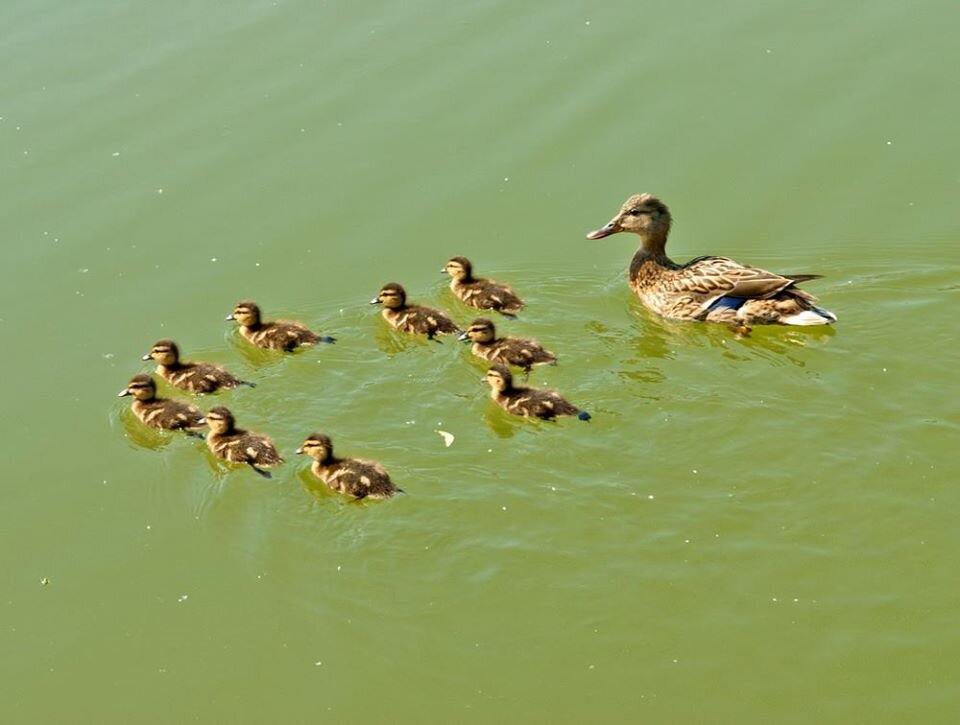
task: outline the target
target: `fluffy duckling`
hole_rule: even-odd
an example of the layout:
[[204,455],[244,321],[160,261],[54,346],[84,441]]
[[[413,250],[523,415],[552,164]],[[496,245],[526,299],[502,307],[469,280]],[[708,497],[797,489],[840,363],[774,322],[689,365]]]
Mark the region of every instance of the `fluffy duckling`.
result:
[[472,322],[467,330],[457,338],[462,341],[472,341],[471,351],[476,356],[492,362],[518,366],[528,372],[534,364],[556,364],[556,356],[542,347],[539,343],[531,339],[508,337],[497,337],[494,322],[485,318],[478,318]]
[[257,304],[251,301],[244,301],[237,304],[231,314],[225,320],[236,320],[240,325],[240,332],[248,340],[256,346],[269,349],[280,349],[290,352],[299,346],[310,345],[320,342],[334,343],[336,338],[318,335],[299,322],[291,321],[282,321],[262,322],[261,312]]
[[185,402],[157,397],[155,380],[148,374],[140,374],[133,377],[124,389],[118,393],[118,397],[133,396],[131,408],[135,415],[145,424],[154,428],[169,430],[183,430],[190,434],[192,429],[202,427],[205,423],[203,413],[195,406]]
[[815,305],[817,298],[796,286],[800,282],[816,279],[821,275],[782,275],[739,263],[726,257],[700,256],[684,264],[674,263],[664,252],[672,221],[668,207],[651,193],[630,196],[615,216],[604,226],[587,234],[588,240],[600,239],[619,232],[631,232],[640,236],[641,244],[630,265],[629,284],[642,303],[648,308],[666,318],[717,322],[740,326],[755,324],[817,325],[834,323],[837,319],[834,314]]
[[451,334],[461,332],[456,324],[442,311],[424,306],[407,304],[405,290],[400,284],[388,283],[382,287],[377,297],[371,300],[371,304],[383,304],[382,316],[394,327],[404,332],[415,334],[426,334],[430,340],[439,334]]
[[266,478],[271,478],[271,474],[259,466],[269,467],[282,463],[283,459],[277,451],[269,437],[237,428],[236,429],[234,416],[228,408],[219,405],[208,412],[206,418],[210,431],[207,436],[208,447],[218,458],[230,462],[247,464],[255,471]]
[[402,491],[392,481],[388,473],[381,464],[368,460],[349,458],[338,458],[334,456],[332,442],[329,436],[321,433],[313,433],[306,439],[301,447],[297,449],[296,454],[305,454],[313,458],[311,471],[330,488],[335,491],[353,496],[359,499],[366,498],[378,499],[387,498]]
[[508,286],[489,279],[475,278],[472,272],[472,263],[466,257],[458,256],[450,259],[441,271],[451,275],[450,289],[466,304],[482,310],[493,310],[511,316],[521,311],[525,304],[515,292]]
[[589,413],[579,409],[570,403],[555,391],[530,387],[519,387],[514,385],[512,375],[508,367],[500,363],[491,367],[481,381],[489,384],[491,388],[491,397],[500,407],[510,413],[525,417],[535,417],[547,420],[552,420],[561,415],[575,415],[579,420],[588,421],[591,417]]
[[178,346],[173,340],[160,340],[153,345],[149,353],[143,356],[143,361],[154,360],[158,363],[156,372],[168,382],[176,387],[195,393],[212,393],[221,388],[232,388],[242,385],[255,387],[254,383],[240,380],[218,365],[210,363],[197,363],[180,360]]

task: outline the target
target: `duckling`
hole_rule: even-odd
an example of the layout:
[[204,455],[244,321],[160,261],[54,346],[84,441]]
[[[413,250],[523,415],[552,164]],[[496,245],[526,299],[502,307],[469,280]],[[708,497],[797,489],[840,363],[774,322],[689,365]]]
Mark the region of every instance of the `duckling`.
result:
[[296,454],[306,454],[314,459],[311,468],[312,472],[332,490],[359,498],[383,499],[403,492],[392,481],[388,473],[380,463],[368,460],[349,458],[338,458],[334,456],[332,442],[329,436],[321,433],[312,433],[305,441],[301,447],[296,450]]
[[684,264],[674,263],[664,251],[672,220],[668,207],[651,193],[630,196],[615,216],[604,226],[587,234],[588,240],[600,239],[619,232],[633,232],[640,236],[641,244],[630,265],[629,284],[643,305],[665,318],[715,322],[747,326],[754,324],[818,325],[834,323],[837,319],[836,315],[816,305],[817,298],[795,285],[822,277],[814,274],[782,275],[739,263],[726,257],[700,256]]
[[472,264],[468,258],[458,256],[450,259],[441,271],[451,275],[450,289],[466,304],[482,310],[494,310],[511,317],[522,310],[525,304],[515,292],[508,286],[489,279],[472,277]]
[[183,430],[189,434],[197,435],[191,429],[202,427],[205,423],[203,413],[196,406],[185,402],[157,397],[155,380],[148,374],[138,374],[131,379],[125,388],[118,393],[118,397],[131,396],[135,398],[131,406],[132,412],[145,424],[154,428],[169,430]]
[[254,383],[238,379],[220,366],[212,363],[194,363],[180,360],[178,346],[173,340],[160,340],[153,345],[149,353],[143,356],[142,360],[157,360],[156,372],[169,383],[179,388],[196,393],[212,393],[221,388],[232,388],[242,385],[255,387]]
[[377,297],[371,300],[371,304],[383,304],[382,316],[392,325],[401,331],[414,334],[426,334],[430,340],[439,334],[452,334],[461,332],[456,325],[443,311],[419,305],[408,305],[406,301],[406,292],[400,284],[388,283],[382,287]]
[[218,405],[208,412],[206,418],[210,431],[207,436],[208,448],[219,458],[229,462],[246,464],[263,477],[272,478],[271,474],[258,466],[268,467],[281,464],[284,460],[277,451],[269,437],[235,427],[235,418],[228,408]]
[[472,341],[471,351],[476,356],[492,362],[518,366],[528,373],[533,365],[542,364],[556,364],[557,359],[554,353],[545,350],[537,341],[530,339],[507,337],[497,338],[494,323],[485,317],[473,320],[468,329],[457,338],[462,341]]
[[318,342],[335,343],[335,338],[316,334],[301,323],[293,321],[282,321],[262,322],[260,309],[257,304],[251,301],[244,301],[237,304],[231,314],[225,320],[236,320],[240,325],[240,332],[248,340],[256,346],[269,349],[280,349],[290,352],[299,346],[310,345]]
[[510,413],[525,417],[535,417],[551,421],[560,415],[575,415],[579,420],[587,421],[591,419],[590,414],[574,406],[555,391],[535,388],[514,386],[512,374],[507,366],[495,363],[481,380],[491,386],[491,397],[500,407]]

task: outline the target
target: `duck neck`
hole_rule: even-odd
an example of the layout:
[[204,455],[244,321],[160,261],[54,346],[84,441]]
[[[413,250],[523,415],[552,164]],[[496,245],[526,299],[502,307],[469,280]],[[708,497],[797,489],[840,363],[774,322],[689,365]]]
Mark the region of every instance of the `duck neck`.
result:
[[633,257],[630,269],[630,278],[634,279],[643,265],[649,262],[664,267],[671,268],[676,266],[666,254],[665,249],[667,235],[665,231],[641,235],[641,245]]

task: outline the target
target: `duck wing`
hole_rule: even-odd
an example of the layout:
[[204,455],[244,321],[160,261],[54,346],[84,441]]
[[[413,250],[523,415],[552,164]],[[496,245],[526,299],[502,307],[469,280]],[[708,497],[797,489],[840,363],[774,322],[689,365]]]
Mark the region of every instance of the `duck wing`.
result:
[[[674,291],[704,297],[707,305],[722,297],[733,297],[747,299],[768,299],[799,282],[820,278],[820,275],[781,275],[759,268],[743,264],[729,258],[714,256],[705,256],[694,259],[677,269],[673,282]],[[813,296],[799,290],[791,290],[807,299],[816,300]]]

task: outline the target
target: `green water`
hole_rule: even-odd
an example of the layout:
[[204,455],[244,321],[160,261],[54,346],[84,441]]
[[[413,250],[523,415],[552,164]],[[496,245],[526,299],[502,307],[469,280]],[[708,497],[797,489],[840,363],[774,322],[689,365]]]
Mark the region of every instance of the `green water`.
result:
[[[6,275],[0,290],[4,454],[0,514],[0,707],[4,722],[955,722],[958,713],[957,552],[957,225],[957,17],[955,3],[610,3],[407,2],[71,3],[43,0],[0,5],[0,214]],[[628,193],[657,192],[676,216],[669,251],[679,261],[711,252],[783,272],[826,274],[806,287],[840,318],[836,329],[760,329],[741,341],[722,328],[658,321],[634,302],[624,280],[635,239],[584,240],[583,234],[607,221]],[[385,281],[403,282],[413,300],[446,307],[461,324],[475,316],[452,298],[438,270],[455,253],[472,257],[479,272],[514,284],[530,307],[506,332],[539,337],[562,361],[531,376],[594,413],[592,423],[513,421],[493,406],[465,346],[402,338],[366,303]],[[117,394],[159,337],[174,337],[188,358],[219,361],[259,386],[200,399],[199,405],[229,404],[243,425],[272,435],[288,460],[271,480],[217,466],[199,441],[144,432]],[[317,487],[294,449],[314,429],[330,432],[342,453],[380,459],[409,495],[378,504],[353,504]],[[340,341],[288,357],[251,351],[222,318],[243,298],[259,300],[268,317],[299,318]],[[457,437],[447,449],[437,429]]]

